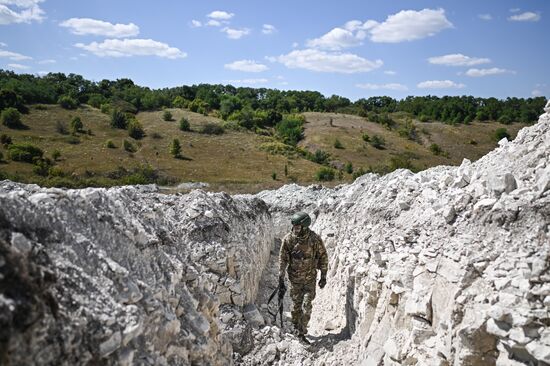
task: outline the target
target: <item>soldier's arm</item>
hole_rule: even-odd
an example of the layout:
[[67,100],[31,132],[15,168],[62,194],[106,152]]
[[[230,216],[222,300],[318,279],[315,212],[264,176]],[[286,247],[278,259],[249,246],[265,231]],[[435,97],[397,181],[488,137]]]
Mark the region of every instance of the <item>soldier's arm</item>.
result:
[[285,272],[287,268],[290,258],[290,254],[288,248],[288,243],[285,237],[282,242],[279,255],[279,277],[284,277]]
[[328,269],[328,256],[323,242],[321,238],[319,236],[318,251],[319,251],[318,256],[318,262],[317,267],[321,272],[321,278],[326,278],[327,273]]

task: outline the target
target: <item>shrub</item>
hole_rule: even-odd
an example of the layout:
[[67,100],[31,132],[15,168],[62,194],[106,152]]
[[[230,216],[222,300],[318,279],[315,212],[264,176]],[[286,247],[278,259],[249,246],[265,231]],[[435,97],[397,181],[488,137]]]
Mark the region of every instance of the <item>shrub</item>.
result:
[[495,139],[498,141],[499,141],[504,138],[506,138],[510,141],[511,137],[506,128],[499,128],[495,130],[494,135]]
[[137,140],[142,139],[145,135],[145,133],[141,124],[136,119],[132,119],[128,124],[128,132],[129,136]]
[[172,121],[173,117],[171,112],[169,111],[164,111],[163,116],[163,120],[166,121]]
[[179,122],[179,129],[183,131],[190,131],[190,124],[187,118],[183,117],[182,117]]
[[12,142],[12,140],[10,136],[5,134],[1,134],[3,135],[0,135],[0,143],[6,147],[10,145]]
[[136,147],[129,141],[125,139],[123,141],[123,147],[125,151],[132,153],[137,151]]
[[113,141],[111,140],[107,140],[105,144],[106,147],[109,148],[116,148],[116,147]]
[[83,128],[83,124],[80,118],[80,117],[77,116],[73,118],[70,123],[71,131],[74,133],[80,132]]
[[24,126],[21,121],[21,115],[20,113],[17,109],[10,107],[2,111],[0,117],[2,124],[9,128],[15,129],[19,129],[24,128]]
[[33,163],[34,159],[40,159],[43,155],[43,151],[39,148],[27,143],[22,143],[18,144],[11,144],[8,148],[8,153],[11,160],[25,162],[29,163]]
[[478,144],[476,140],[472,139],[469,141],[470,146],[471,145],[477,145]]
[[100,109],[101,113],[108,114],[109,114],[111,109],[110,104],[106,103],[100,105]]
[[103,106],[106,101],[106,99],[103,95],[95,93],[89,96],[87,103],[93,107],[95,108],[99,108]]
[[432,143],[429,148],[431,152],[435,155],[441,155],[443,152],[442,148],[437,144],[436,143]]
[[0,161],[4,160],[3,159],[3,154],[0,150]]
[[162,137],[162,135],[161,134],[157,132],[153,132],[152,134],[151,132],[151,138],[156,139],[161,139]]
[[368,143],[370,141],[370,137],[367,133],[364,133],[363,135],[362,133],[362,137],[363,141]]
[[303,138],[304,126],[305,120],[303,116],[296,115],[285,118],[275,126],[276,134],[277,132],[278,137],[286,143],[291,145],[295,145]]
[[126,116],[123,112],[118,109],[114,109],[111,115],[111,127],[113,128],[126,129],[127,124],[127,120]]
[[316,150],[314,154],[312,156],[312,161],[319,164],[328,164],[330,158],[330,154],[327,152],[323,150]]
[[178,158],[180,158],[182,149],[181,148],[181,144],[179,140],[180,139],[174,139],[171,144],[170,147],[170,153],[173,157]]
[[415,171],[416,169],[412,163],[410,157],[402,154],[400,155],[395,155],[390,158],[390,170],[393,171],[399,169],[408,169],[412,171]]
[[284,173],[285,177],[288,176],[288,168],[287,164],[285,164],[284,169]]
[[385,147],[385,140],[382,136],[376,135],[374,135],[371,139],[370,144],[377,149],[384,149]]
[[185,99],[181,96],[177,96],[173,99],[172,104],[172,106],[176,108],[185,108],[188,106],[189,102],[189,101]]
[[420,115],[419,118],[420,121],[423,122],[427,122],[429,121],[429,117],[425,115]]
[[66,123],[58,120],[56,123],[55,127],[57,132],[63,135],[69,134],[68,133],[68,128]]
[[335,175],[335,171],[331,168],[325,167],[321,167],[316,173],[315,175],[315,179],[319,181],[330,181],[334,180]]
[[207,123],[201,128],[201,133],[205,134],[214,135],[220,135],[224,133],[224,131],[223,127],[218,124],[214,123]]
[[356,179],[361,176],[367,173],[366,172],[361,166],[360,168],[355,171],[352,175],[353,179]]
[[62,108],[67,109],[76,109],[78,106],[78,101],[73,98],[69,96],[62,96],[58,99],[58,103]]
[[276,172],[272,172],[271,176],[273,180],[277,180],[277,176]]
[[61,152],[57,149],[52,152],[52,158],[55,162],[56,161],[60,158],[61,154]]
[[33,173],[37,175],[44,176],[44,177],[48,175],[50,167],[52,166],[52,162],[48,159],[39,159],[39,158],[34,161]]
[[399,128],[397,132],[398,132],[399,136],[406,138],[412,141],[416,141],[418,138],[418,133],[416,127],[412,121],[408,120],[407,120],[404,125]]
[[80,143],[80,139],[76,136],[69,136],[64,139],[67,143],[75,145]]
[[347,162],[345,165],[344,169],[348,174],[352,174],[353,172],[353,166],[351,162]]
[[344,149],[343,145],[342,144],[339,139],[336,138],[334,142],[334,148],[339,149]]
[[48,109],[46,105],[40,104],[36,104],[35,107],[36,110],[40,110],[43,111]]

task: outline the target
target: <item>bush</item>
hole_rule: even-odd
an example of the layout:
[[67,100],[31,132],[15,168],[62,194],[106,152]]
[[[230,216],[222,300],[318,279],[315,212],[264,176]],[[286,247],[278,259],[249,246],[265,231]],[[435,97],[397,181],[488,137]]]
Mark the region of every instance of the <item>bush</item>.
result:
[[0,161],[4,160],[3,159],[3,154],[0,150]]
[[370,140],[370,136],[366,133],[365,132],[362,136],[363,141],[368,143]]
[[8,148],[8,153],[11,160],[32,163],[36,159],[40,159],[43,155],[43,151],[39,148],[30,144],[23,143],[19,144],[11,144]]
[[116,148],[116,147],[113,141],[111,140],[107,140],[105,144],[106,147],[109,148]]
[[128,124],[128,132],[129,136],[137,140],[142,139],[145,135],[145,133],[141,124],[136,119],[132,119]]
[[187,118],[183,117],[182,117],[179,122],[179,129],[183,131],[191,131],[190,126],[190,124]]
[[56,123],[55,127],[57,132],[63,135],[69,134],[68,133],[68,128],[66,123],[58,120]]
[[273,180],[277,180],[277,176],[276,172],[272,172],[271,176]]
[[441,155],[443,152],[442,148],[437,144],[436,143],[432,143],[429,148],[431,152],[435,155]]
[[100,105],[100,109],[101,113],[108,114],[110,113],[111,108],[110,104],[106,103]]
[[173,117],[171,112],[169,111],[164,111],[163,116],[163,120],[166,121],[172,121]]
[[181,96],[177,96],[173,99],[172,104],[172,106],[176,108],[185,108],[188,106],[189,102],[189,101],[185,99]]
[[111,115],[111,127],[113,128],[126,129],[127,125],[127,120],[126,116],[123,112],[118,109],[114,109]]
[[472,139],[469,141],[470,146],[471,145],[477,145],[478,144],[476,140]]
[[181,148],[181,144],[179,140],[180,139],[174,139],[171,144],[170,147],[170,153],[173,157],[178,158],[180,158],[182,149]]
[[157,132],[153,132],[152,134],[151,132],[151,138],[156,139],[161,139],[162,137],[162,135],[161,134]]
[[356,179],[361,176],[367,173],[361,166],[359,169],[358,168],[355,172],[354,171],[352,176],[354,180],[355,179]]
[[125,139],[123,141],[123,147],[125,151],[132,153],[137,151],[136,147],[129,141]]
[[345,165],[344,169],[348,174],[352,174],[353,172],[353,166],[351,162],[347,162]]
[[496,141],[500,141],[501,139],[506,138],[511,141],[511,137],[506,128],[499,128],[495,130],[494,135]]
[[51,165],[52,167],[52,162],[48,159],[35,159],[34,163],[33,172],[33,173],[37,175],[44,176],[44,177],[48,175]]
[[376,135],[374,135],[371,139],[370,144],[377,149],[384,149],[385,147],[385,140],[382,136]]
[[331,168],[326,167],[322,167],[317,171],[315,175],[315,179],[319,181],[330,181],[334,180],[335,175],[335,171]]
[[0,118],[2,122],[2,124],[9,128],[15,129],[19,129],[24,128],[24,126],[21,121],[21,115],[19,111],[17,109],[10,107],[11,108],[7,108],[1,112]]
[[58,103],[62,108],[67,109],[76,109],[78,106],[78,101],[73,98],[69,96],[62,96],[58,99]]
[[201,133],[205,134],[214,135],[220,135],[224,133],[224,131],[223,127],[218,124],[214,123],[207,123],[201,128]]
[[342,144],[339,139],[335,139],[334,144],[334,148],[339,149],[344,149],[343,145]]
[[60,158],[61,154],[61,152],[57,149],[52,152],[52,158],[55,162],[56,161]]
[[399,136],[406,138],[412,141],[416,141],[418,138],[418,134],[416,126],[409,120],[407,120],[404,125],[399,128],[397,132],[398,132]]
[[80,143],[80,139],[76,136],[69,136],[64,139],[67,143],[75,145]]
[[3,135],[0,135],[0,144],[4,145],[5,147],[9,146],[12,142],[12,141],[11,137],[5,134],[1,134]]
[[81,117],[76,116],[71,120],[70,125],[72,133],[76,133],[81,131],[83,128],[83,124],[80,118]]
[[402,155],[395,155],[390,158],[390,170],[393,171],[399,169],[408,169],[412,171],[415,171],[416,169],[412,163],[410,157],[406,155],[400,154]]
[[285,118],[275,126],[276,134],[277,132],[278,137],[286,143],[295,146],[303,137],[305,120],[303,116],[297,115],[293,115]]
[[328,164],[330,158],[330,154],[327,152],[323,150],[316,150],[314,154],[312,156],[312,161],[319,164]]
[[90,105],[95,108],[99,108],[103,106],[106,101],[106,99],[103,95],[95,93],[96,94],[90,94],[90,95],[87,102]]

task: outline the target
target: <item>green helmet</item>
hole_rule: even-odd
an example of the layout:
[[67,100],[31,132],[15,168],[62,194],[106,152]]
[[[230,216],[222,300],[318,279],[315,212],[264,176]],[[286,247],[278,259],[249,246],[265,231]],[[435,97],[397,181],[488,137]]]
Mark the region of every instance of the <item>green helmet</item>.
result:
[[311,223],[311,219],[309,215],[307,213],[303,212],[297,212],[291,217],[291,221],[292,225],[300,225],[304,227],[308,227]]

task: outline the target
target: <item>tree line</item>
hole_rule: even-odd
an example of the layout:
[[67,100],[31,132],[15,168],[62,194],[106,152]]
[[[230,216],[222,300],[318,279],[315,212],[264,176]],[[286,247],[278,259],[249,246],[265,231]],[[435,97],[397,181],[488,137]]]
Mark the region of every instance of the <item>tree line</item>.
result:
[[498,121],[502,123],[522,122],[533,123],[543,111],[546,101],[546,97],[524,98],[508,98],[501,100],[494,98],[478,98],[471,96],[410,96],[400,100],[385,96],[362,98],[354,102],[345,97],[334,95],[327,97],[316,91],[281,90],[264,88],[236,87],[231,85],[205,84],[158,89],[139,86],[129,79],[90,81],[77,74],[50,73],[41,77],[29,74],[19,74],[0,69],[0,111],[10,107],[26,113],[25,105],[38,103],[49,104],[59,103],[65,108],[74,108],[83,103],[99,108],[113,108],[132,113],[173,107],[188,108],[192,111],[205,114],[215,112],[221,118],[249,129],[271,127],[282,121],[282,115],[309,111],[346,113],[362,116],[376,121],[377,116],[395,112],[406,112],[422,121],[438,121],[452,124],[467,123],[474,121]]

